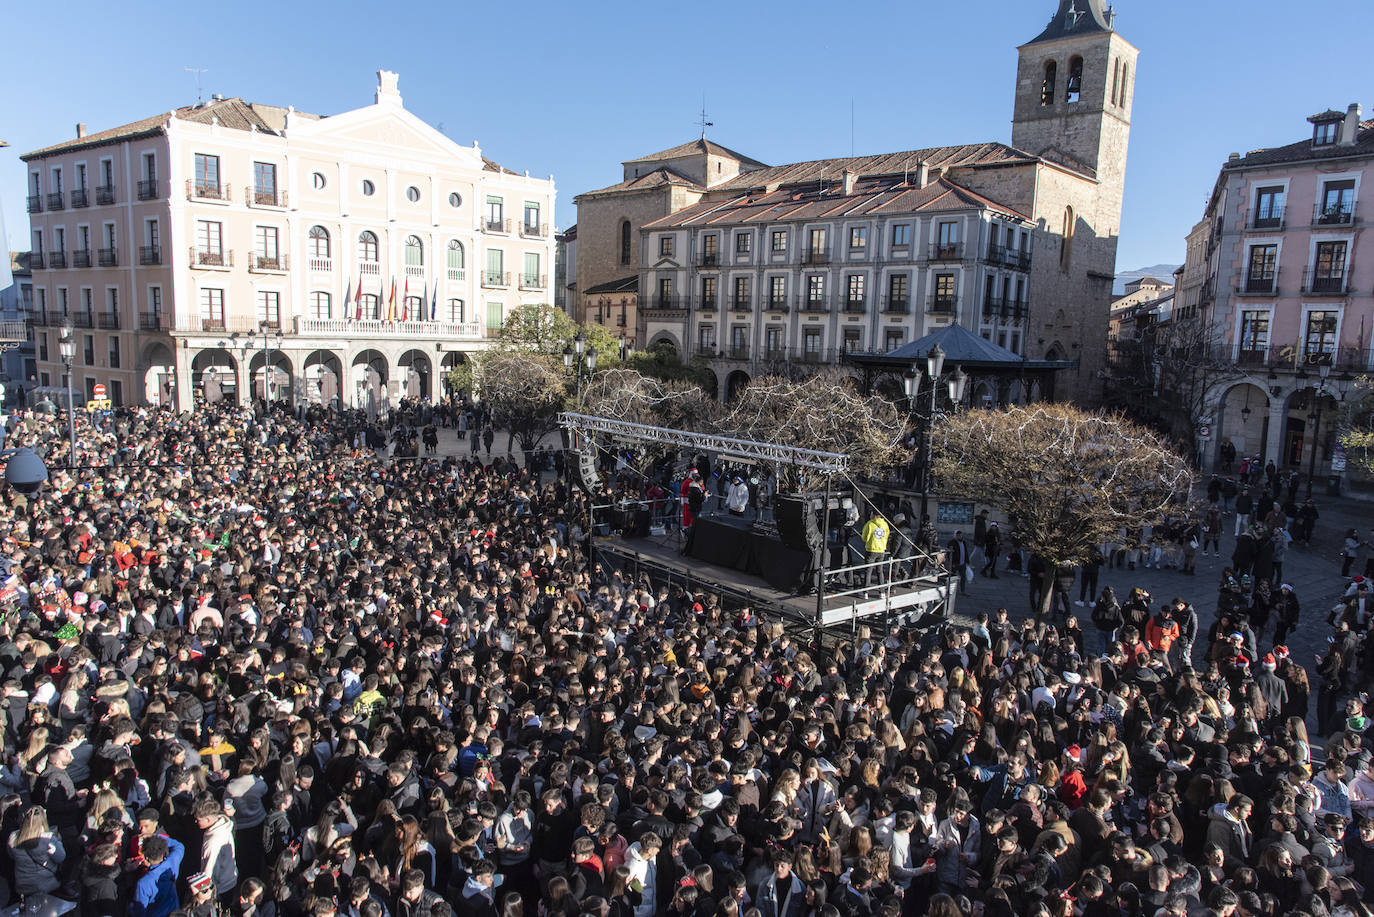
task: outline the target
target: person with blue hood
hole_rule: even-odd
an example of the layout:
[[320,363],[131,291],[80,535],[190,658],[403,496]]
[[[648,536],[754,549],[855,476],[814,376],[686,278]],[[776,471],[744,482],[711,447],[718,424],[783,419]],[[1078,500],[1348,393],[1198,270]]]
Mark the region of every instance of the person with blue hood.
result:
[[130,913],[134,917],[168,917],[179,908],[179,899],[176,887],[177,877],[184,854],[184,846],[175,839],[161,835],[153,835],[142,842],[141,853],[147,869],[137,883]]

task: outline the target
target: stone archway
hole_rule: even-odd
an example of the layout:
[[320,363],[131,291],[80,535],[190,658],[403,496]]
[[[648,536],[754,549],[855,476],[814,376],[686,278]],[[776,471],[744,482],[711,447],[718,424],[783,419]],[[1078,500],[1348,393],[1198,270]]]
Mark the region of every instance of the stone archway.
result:
[[145,349],[139,363],[144,367],[142,403],[160,406],[176,406],[176,372],[175,357],[170,347],[162,342],[155,342]]
[[238,384],[238,363],[229,351],[218,349],[200,350],[192,360],[192,387],[204,400],[206,404],[215,404],[224,401],[239,403],[240,395]]
[[726,403],[733,401],[751,380],[747,372],[740,370],[735,370],[726,377],[725,400]]
[[290,359],[283,351],[274,349],[266,352],[255,353],[250,359],[249,366],[251,382],[250,388],[255,399],[261,399],[271,402],[283,401],[293,403],[293,367]]
[[374,349],[366,349],[358,353],[351,362],[350,391],[354,407],[366,411],[370,419],[374,419],[385,411],[389,406],[387,387],[389,379],[389,364],[384,354]]
[[1317,477],[1324,474],[1336,440],[1339,402],[1329,393],[1319,393],[1315,383],[1292,392],[1286,399],[1279,456],[1269,456],[1279,468],[1296,470],[1306,475],[1310,468]]
[[646,350],[660,350],[676,358],[681,352],[681,348],[675,336],[666,331],[659,331],[650,341]]
[[706,368],[703,372],[704,385],[707,391],[713,399],[719,399],[720,395],[720,387],[719,380],[715,372]]
[[450,351],[445,353],[440,363],[440,377],[442,390],[448,395],[453,394],[449,380],[450,372],[457,367],[467,362],[467,354],[456,351]]
[[326,350],[316,350],[307,355],[303,369],[304,391],[303,395],[306,402],[337,410],[342,406],[343,396],[343,375],[341,361],[336,353]]
[[1223,444],[1228,443],[1235,448],[1235,458],[1260,456],[1263,461],[1271,458],[1268,454],[1270,398],[1264,387],[1254,381],[1242,380],[1229,386],[1222,392],[1213,415],[1214,430],[1211,448],[1214,470],[1222,472],[1234,471],[1234,462],[1229,469],[1223,461]]
[[427,401],[432,399],[432,362],[427,354],[417,349],[411,349],[403,353],[398,362],[402,397],[418,398]]

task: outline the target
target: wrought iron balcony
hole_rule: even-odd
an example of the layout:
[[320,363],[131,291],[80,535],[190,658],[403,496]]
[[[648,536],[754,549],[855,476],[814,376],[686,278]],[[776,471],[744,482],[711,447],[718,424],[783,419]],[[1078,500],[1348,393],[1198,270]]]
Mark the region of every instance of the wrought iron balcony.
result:
[[882,311],[891,314],[905,314],[909,313],[910,307],[910,300],[908,296],[888,296],[884,298]]
[[686,308],[686,302],[685,297],[677,294],[658,294],[648,303],[647,308],[650,310],[680,310]]
[[52,192],[47,195],[47,209],[51,211],[58,211],[63,210],[65,206],[63,193],[59,191],[57,192]]
[[1355,206],[1353,202],[1324,206],[1318,203],[1314,208],[1312,226],[1347,226],[1354,223],[1354,212]]
[[72,252],[72,266],[75,268],[87,268],[91,267],[92,261],[92,252],[88,249],[79,249]]
[[222,318],[202,318],[200,321],[201,330],[205,332],[224,332],[226,329],[226,321]]
[[28,266],[30,270],[39,270],[44,268],[44,253],[35,251],[29,253],[28,260]]
[[33,213],[42,212],[43,208],[43,200],[42,195],[36,194],[32,194],[27,197],[27,213]]
[[115,312],[104,312],[97,315],[97,321],[96,325],[99,329],[106,330],[119,330],[121,326],[119,313]]
[[957,294],[950,293],[946,294],[936,293],[930,296],[927,306],[927,312],[935,314],[954,314],[957,306]]
[[763,355],[763,359],[769,361],[786,361],[788,358],[788,352],[786,347],[765,347]]
[[846,297],[844,304],[844,312],[849,313],[862,313],[866,311],[866,297]]
[[233,253],[232,249],[201,249],[192,246],[189,253],[189,259],[192,267],[209,268],[225,268],[232,267],[234,263]]
[[510,272],[505,272],[488,270],[483,272],[483,285],[487,287],[508,287],[510,284]]
[[820,265],[829,264],[831,259],[828,247],[826,248],[807,248],[802,250],[801,263],[804,265]]
[[1339,272],[1326,271],[1310,268],[1304,272],[1303,293],[1311,295],[1334,296],[1344,296],[1350,293],[1348,272],[1343,270]]
[[833,355],[830,351],[822,350],[815,350],[803,349],[797,354],[797,358],[800,362],[808,364],[820,364],[832,361]]
[[69,318],[73,326],[77,328],[91,328],[94,324],[92,312],[82,310],[70,313]]
[[727,357],[732,360],[748,360],[750,356],[750,348],[745,344],[744,346],[731,346],[727,352]]
[[486,232],[507,233],[511,232],[511,221],[506,219],[498,219],[488,218],[484,220],[483,227]]
[[1278,280],[1280,272],[1279,268],[1265,271],[1248,273],[1242,277],[1236,291],[1237,295],[1277,295],[1279,288]]
[[1242,342],[1238,348],[1235,341],[1222,340],[1213,344],[1210,350],[1211,358],[1225,364],[1266,367],[1274,371],[1315,374],[1320,367],[1327,366],[1338,372],[1365,373],[1371,365],[1371,351],[1367,348],[1344,346],[1337,348],[1306,347],[1300,342],[1289,344],[1270,344],[1255,342]]
[[160,246],[152,245],[145,245],[139,247],[139,263],[142,265],[157,265],[161,264],[161,251]]
[[697,267],[702,268],[714,269],[720,267],[720,258],[718,250],[717,252],[703,252],[698,254],[696,261]]
[[95,189],[96,203],[103,206],[116,204],[116,191],[113,185],[107,186],[99,186]]
[[202,200],[222,201],[227,202],[231,199],[230,192],[232,186],[228,183],[221,184],[215,183],[203,183],[188,179],[186,183],[187,194],[188,198]]
[[98,263],[100,267],[115,267],[118,263],[116,246],[98,249]]
[[942,242],[931,244],[930,249],[930,259],[937,261],[956,261],[962,259],[962,242]]
[[521,230],[521,235],[530,238],[543,238],[547,236],[547,228],[544,224],[538,223],[522,223]]
[[144,201],[156,199],[158,195],[158,182],[156,178],[150,178],[138,181],[137,186],[137,197],[139,201]]
[[698,297],[695,302],[695,308],[701,312],[709,312],[713,313],[717,311],[718,306],[716,297],[704,298],[706,297]]
[[985,319],[989,319],[999,317],[1002,315],[1004,307],[1004,300],[998,296],[984,296],[982,312]]
[[256,272],[279,272],[288,270],[289,266],[288,256],[282,254],[268,255],[255,253],[250,260],[250,270]]
[[58,251],[47,254],[48,267],[52,269],[65,269],[67,266],[67,256],[65,251]]
[[139,329],[146,331],[170,331],[171,327],[170,315],[160,312],[142,312],[139,317]]
[[255,187],[251,189],[245,188],[245,203],[251,207],[266,207],[285,208],[287,204],[287,196],[286,192],[273,189]]
[[737,296],[732,297],[731,304],[731,308],[735,311],[752,311],[752,296]]
[[520,279],[520,289],[541,290],[547,288],[547,275],[522,273]]
[[86,188],[78,188],[70,190],[70,206],[74,209],[85,208],[89,206],[89,194]]
[[764,311],[774,313],[786,313],[790,311],[790,307],[796,304],[786,296],[776,297],[771,296],[764,302]]
[[803,304],[802,311],[812,313],[828,313],[830,310],[830,305],[828,299],[823,296],[814,298],[808,297]]
[[1252,212],[1246,228],[1254,230],[1278,230],[1283,228],[1286,206],[1280,205],[1261,210],[1257,209]]

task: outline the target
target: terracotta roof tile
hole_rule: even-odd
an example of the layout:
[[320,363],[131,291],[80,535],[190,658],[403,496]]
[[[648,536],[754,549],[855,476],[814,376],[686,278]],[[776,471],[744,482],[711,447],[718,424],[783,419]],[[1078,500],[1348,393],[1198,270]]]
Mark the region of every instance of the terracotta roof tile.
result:
[[1374,156],[1374,120],[1361,122],[1356,133],[1356,143],[1350,146],[1341,146],[1334,144],[1314,146],[1310,138],[1279,147],[1255,150],[1235,161],[1229,161],[1222,166],[1223,171],[1251,167],[1310,160],[1365,157]]
[[577,197],[629,191],[642,191],[672,185],[683,185],[693,188],[702,188],[696,182],[668,168],[663,167],[638,177],[599,189],[584,192]]
[[856,172],[860,178],[914,174],[919,163],[925,161],[930,168],[949,168],[1035,162],[1037,157],[1000,143],[985,143],[938,147],[857,157],[825,159],[781,165],[747,172],[719,185],[715,189],[749,189],[827,181],[839,182],[845,170]]
[[766,165],[745,155],[703,138],[699,138],[677,146],[652,154],[624,161],[622,164],[657,161],[686,157],[708,153],[734,158],[744,163],[762,167]]

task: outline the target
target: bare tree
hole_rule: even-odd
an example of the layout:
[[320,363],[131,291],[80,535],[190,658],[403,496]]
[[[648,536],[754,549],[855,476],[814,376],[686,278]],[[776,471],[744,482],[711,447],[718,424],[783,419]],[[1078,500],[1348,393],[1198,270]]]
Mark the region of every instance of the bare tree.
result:
[[1192,484],[1192,467],[1155,433],[1118,416],[1088,413],[1068,405],[1047,404],[996,410],[975,410],[941,417],[933,431],[934,466],[944,494],[956,494],[1002,508],[1024,544],[1047,562],[1041,613],[1049,612],[1056,566],[1086,563],[1095,547],[1116,538],[1119,531],[1138,529],[1160,522],[1175,499],[1186,499]]

